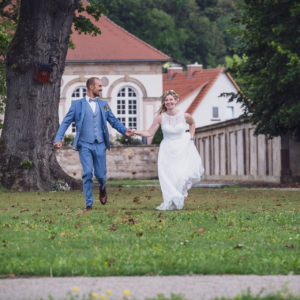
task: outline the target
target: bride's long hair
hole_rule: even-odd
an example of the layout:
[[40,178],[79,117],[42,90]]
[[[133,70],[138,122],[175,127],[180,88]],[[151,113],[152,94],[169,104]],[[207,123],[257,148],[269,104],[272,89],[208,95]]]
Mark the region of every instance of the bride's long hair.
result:
[[161,106],[158,111],[158,114],[161,114],[167,111],[167,109],[165,105],[165,100],[168,95],[172,95],[177,102],[179,99],[179,97],[177,93],[173,90],[168,90],[170,91],[165,91],[161,97],[162,101],[161,99]]

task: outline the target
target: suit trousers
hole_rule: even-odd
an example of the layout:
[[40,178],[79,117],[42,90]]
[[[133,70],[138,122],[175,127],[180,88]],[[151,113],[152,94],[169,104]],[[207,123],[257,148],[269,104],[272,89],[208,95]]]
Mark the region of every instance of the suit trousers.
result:
[[92,143],[89,143],[79,140],[77,144],[79,155],[80,160],[83,168],[83,173],[82,177],[83,181],[83,187],[86,205],[87,206],[91,206],[93,203],[93,195],[92,191],[93,183],[93,173],[98,181],[100,187],[101,184],[103,189],[104,188],[106,181],[107,168],[106,165],[106,147],[104,142],[100,143],[96,142]]

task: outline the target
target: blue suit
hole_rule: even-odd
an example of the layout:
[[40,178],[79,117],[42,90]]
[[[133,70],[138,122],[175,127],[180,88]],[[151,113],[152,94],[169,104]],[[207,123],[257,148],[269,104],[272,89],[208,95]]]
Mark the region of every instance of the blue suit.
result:
[[114,115],[109,107],[107,102],[99,99],[97,99],[95,112],[93,112],[85,97],[79,100],[73,101],[70,109],[60,126],[54,142],[61,142],[64,135],[71,123],[75,121],[76,130],[76,134],[73,145],[73,149],[79,151],[79,155],[83,170],[83,185],[86,205],[90,207],[93,203],[93,196],[92,192],[93,182],[93,169],[99,184],[104,188],[106,181],[106,149],[110,149],[109,135],[107,125],[107,120],[111,126],[119,132],[124,135],[127,129]]

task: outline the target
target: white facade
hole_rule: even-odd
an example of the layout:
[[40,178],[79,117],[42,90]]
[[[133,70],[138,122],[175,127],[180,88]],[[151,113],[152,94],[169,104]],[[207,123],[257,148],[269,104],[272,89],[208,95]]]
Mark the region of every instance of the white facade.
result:
[[[195,111],[192,115],[194,119],[196,124],[196,128],[212,124],[230,119],[239,117],[242,113],[241,104],[234,102],[228,102],[228,98],[222,97],[218,97],[223,93],[237,93],[238,90],[232,82],[225,73],[219,74],[219,76],[203,99]],[[198,94],[198,91],[194,93],[182,102],[178,104],[178,109],[186,111],[187,109]],[[218,114],[214,114],[217,110]]]
[[[160,97],[163,93],[162,88],[162,72],[154,74],[130,74],[114,75],[98,72],[102,74],[92,73],[88,75],[63,75],[62,79],[61,94],[61,99],[59,109],[59,119],[60,124],[71,106],[72,101],[82,98],[86,92],[86,80],[91,77],[99,77],[103,82],[103,90],[101,99],[107,101],[115,116],[120,119],[125,126],[135,128],[138,130],[146,130],[152,123],[156,113],[160,105]],[[66,132],[67,135],[71,134],[76,135],[74,126],[71,125]],[[114,137],[117,133],[117,131],[109,126],[109,131]],[[119,109],[121,104],[123,105],[121,110]],[[133,94],[129,97],[129,92]],[[131,104],[135,107],[130,107]],[[125,104],[125,111],[123,110]],[[125,97],[123,96],[125,91]]]

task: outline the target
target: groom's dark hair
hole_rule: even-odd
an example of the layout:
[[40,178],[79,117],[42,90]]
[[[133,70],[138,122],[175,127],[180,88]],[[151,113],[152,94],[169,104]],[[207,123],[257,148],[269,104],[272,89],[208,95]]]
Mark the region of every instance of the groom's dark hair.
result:
[[95,79],[99,79],[100,81],[100,79],[96,77],[92,77],[88,79],[86,83],[87,88],[88,90],[90,85],[95,85]]

